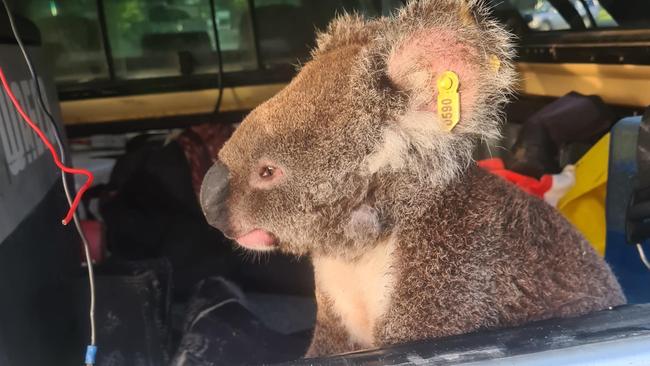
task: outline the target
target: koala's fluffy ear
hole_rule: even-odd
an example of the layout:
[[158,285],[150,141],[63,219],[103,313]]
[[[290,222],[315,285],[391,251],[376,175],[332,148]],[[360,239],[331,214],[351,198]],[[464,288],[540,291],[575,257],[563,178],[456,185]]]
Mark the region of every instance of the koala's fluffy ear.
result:
[[331,21],[325,31],[318,32],[316,42],[316,46],[312,51],[312,58],[316,58],[319,55],[340,47],[357,44],[358,45],[364,45],[370,42],[376,35],[382,24],[387,19],[383,18],[372,20],[367,20],[362,16],[356,13],[343,13]]
[[474,0],[422,0],[410,2],[394,19],[391,29],[385,33],[383,43],[388,46],[386,65],[388,77],[400,88],[411,93],[411,108],[423,111],[437,112],[436,96],[438,92],[436,82],[441,73],[449,70],[456,73],[460,81],[460,94],[462,115],[465,122],[460,126],[463,131],[471,132],[467,123],[488,101],[493,108],[494,97],[500,101],[509,91],[513,81],[513,74],[510,60],[512,56],[512,48],[509,34],[494,21],[489,19],[486,9],[482,2]]
[[[420,0],[409,2],[390,22],[389,26],[383,30],[375,44],[375,52],[383,61],[384,74],[401,93],[406,96],[401,114],[386,137],[385,145],[370,161],[370,169],[375,172],[385,166],[402,168],[406,165],[414,165],[413,170],[426,170],[427,165],[431,168],[427,177],[435,183],[443,183],[452,179],[471,161],[471,153],[477,141],[491,139],[499,136],[500,119],[500,107],[507,99],[515,78],[511,60],[513,55],[510,34],[495,21],[490,19],[485,5],[479,0]],[[449,132],[438,115],[437,98],[437,80],[444,71],[453,71],[459,77],[460,119],[454,129]]]

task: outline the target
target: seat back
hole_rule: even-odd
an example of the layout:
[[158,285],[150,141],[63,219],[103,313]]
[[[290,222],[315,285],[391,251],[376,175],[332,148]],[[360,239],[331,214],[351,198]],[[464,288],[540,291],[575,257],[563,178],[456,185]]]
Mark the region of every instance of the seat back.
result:
[[[615,124],[611,131],[606,207],[607,236],[606,243],[605,258],[613,270],[623,288],[629,303],[650,303],[650,271],[644,266],[634,245],[626,241],[626,214],[635,186],[635,179],[638,173],[637,164],[637,147],[641,117],[625,118]],[[650,248],[646,242],[645,247],[647,252]]]
[[[76,299],[73,287],[80,271],[80,246],[72,225],[65,227],[61,225],[61,220],[67,209],[67,205],[57,170],[44,146],[17,114],[5,91],[1,88],[0,93],[0,365],[16,366],[31,365],[58,365],[80,363],[84,344],[79,334],[83,332],[75,320]],[[13,40],[5,13],[0,9],[0,64],[14,93],[25,110],[41,127],[51,139],[54,135],[54,128],[48,124],[39,108],[35,89],[20,50]],[[54,83],[46,74],[45,60],[40,57],[40,48],[36,44],[37,39],[21,31],[40,76],[49,107],[54,116],[60,116]]]

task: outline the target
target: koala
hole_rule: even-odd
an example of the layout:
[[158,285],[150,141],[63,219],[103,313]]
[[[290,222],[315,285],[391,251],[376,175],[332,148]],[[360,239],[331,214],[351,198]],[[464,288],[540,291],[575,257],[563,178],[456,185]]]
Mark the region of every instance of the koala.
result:
[[[515,77],[511,36],[491,18],[483,2],[475,0],[425,0],[408,2],[396,15],[372,20],[349,14],[338,17],[319,35],[311,58],[283,90],[251,112],[224,146],[203,181],[200,200],[207,221],[243,247],[256,251],[278,251],[312,258],[315,276],[317,315],[313,339],[306,356],[315,357],[422,339],[460,334],[486,328],[513,326],[531,321],[555,317],[569,317],[626,303],[623,293],[610,269],[578,232],[550,206],[475,166],[471,154],[480,141],[498,138],[503,104],[508,100]],[[451,130],[438,110],[439,76],[450,70],[458,77],[459,119]]]

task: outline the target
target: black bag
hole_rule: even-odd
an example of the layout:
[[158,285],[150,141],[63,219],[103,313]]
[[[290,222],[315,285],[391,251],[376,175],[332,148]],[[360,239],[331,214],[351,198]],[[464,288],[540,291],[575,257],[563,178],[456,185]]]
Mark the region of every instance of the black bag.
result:
[[[599,96],[585,96],[575,92],[571,92],[545,106],[526,120],[508,157],[505,162],[508,169],[521,174],[538,178],[545,174],[555,174],[560,173],[562,165],[573,163],[604,134],[608,131],[616,120],[613,113]],[[560,156],[561,150],[566,148],[569,155],[565,160]],[[577,151],[570,151],[571,147],[577,148]],[[583,143],[583,146],[570,146]]]
[[189,295],[190,289],[200,280],[210,275],[227,273],[229,269],[225,260],[232,251],[231,246],[220,233],[207,225],[191,185],[189,168],[183,152],[175,142],[164,144],[163,136],[144,135],[129,143],[126,154],[118,160],[100,202],[100,212],[106,225],[107,248],[112,255],[130,260],[165,257],[170,261],[174,272],[174,284],[175,294],[182,297]]
[[112,255],[129,260],[164,257],[170,261],[174,274],[174,293],[177,299],[186,299],[199,281],[210,276],[223,276],[236,282],[246,290],[306,295],[313,296],[313,272],[310,263],[304,259],[299,260],[282,254],[271,254],[262,261],[253,260],[206,222],[193,187],[190,168],[182,148],[175,140],[165,144],[165,135],[142,135],[129,142],[126,154],[118,160],[100,201],[100,212],[105,222],[107,246]]

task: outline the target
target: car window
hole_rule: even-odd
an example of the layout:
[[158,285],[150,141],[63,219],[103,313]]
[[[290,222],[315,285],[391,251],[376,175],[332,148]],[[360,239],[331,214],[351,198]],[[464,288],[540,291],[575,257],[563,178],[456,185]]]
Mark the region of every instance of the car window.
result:
[[[400,0],[135,0],[97,1],[93,0],[22,0],[17,2],[16,10],[34,22],[42,32],[46,54],[53,62],[53,73],[60,90],[82,90],[76,84],[93,83],[94,88],[100,88],[107,79],[113,84],[122,81],[140,81],[179,78],[197,80],[196,76],[216,75],[220,58],[223,62],[224,73],[244,73],[297,64],[309,57],[309,49],[313,46],[316,29],[323,29],[334,16],[344,11],[355,11],[370,17],[386,15],[402,4]],[[217,36],[222,54],[217,53]]]
[[[401,1],[383,1],[363,0],[357,1],[341,0],[316,1],[312,0],[256,0],[254,12],[258,37],[261,63],[266,67],[281,64],[291,63],[308,58],[309,50],[314,45],[314,32],[318,29],[324,29],[332,18],[343,11],[352,12],[358,12],[368,17],[375,17],[386,13],[400,5]],[[383,2],[381,6],[376,5]]]
[[[606,9],[602,6],[598,0],[584,0],[584,2],[579,0],[570,0],[582,18],[587,28],[615,27],[619,26]],[[593,25],[592,19],[597,24]],[[584,8],[586,4],[587,8]]]
[[[529,28],[534,31],[569,30],[571,27],[556,8],[552,6],[548,0],[510,0],[511,4],[515,6],[527,23]],[[574,7],[581,18],[586,28],[616,27],[618,25],[607,10],[602,6],[598,0],[569,0]]]
[[107,63],[103,45],[96,4],[97,0],[54,1],[43,0],[32,0],[28,1],[16,1],[14,6],[17,11],[31,19],[39,27],[44,51],[51,62],[46,63],[52,68],[50,72],[58,83],[74,83],[109,78]]
[[560,30],[570,29],[569,25],[557,10],[546,0],[511,0],[511,2],[521,14],[531,30],[541,31]]
[[595,20],[597,27],[615,27],[619,25],[613,18],[609,12],[602,6],[598,0],[585,0],[589,8],[589,10]]
[[[174,1],[128,0],[114,0],[104,2],[109,43],[111,47],[116,76],[125,79],[138,79],[212,73],[217,72],[218,59],[211,10],[209,1],[194,0]],[[244,70],[256,68],[254,48],[252,33],[245,28],[250,27],[248,1],[215,0],[217,27],[223,58],[225,71]]]

